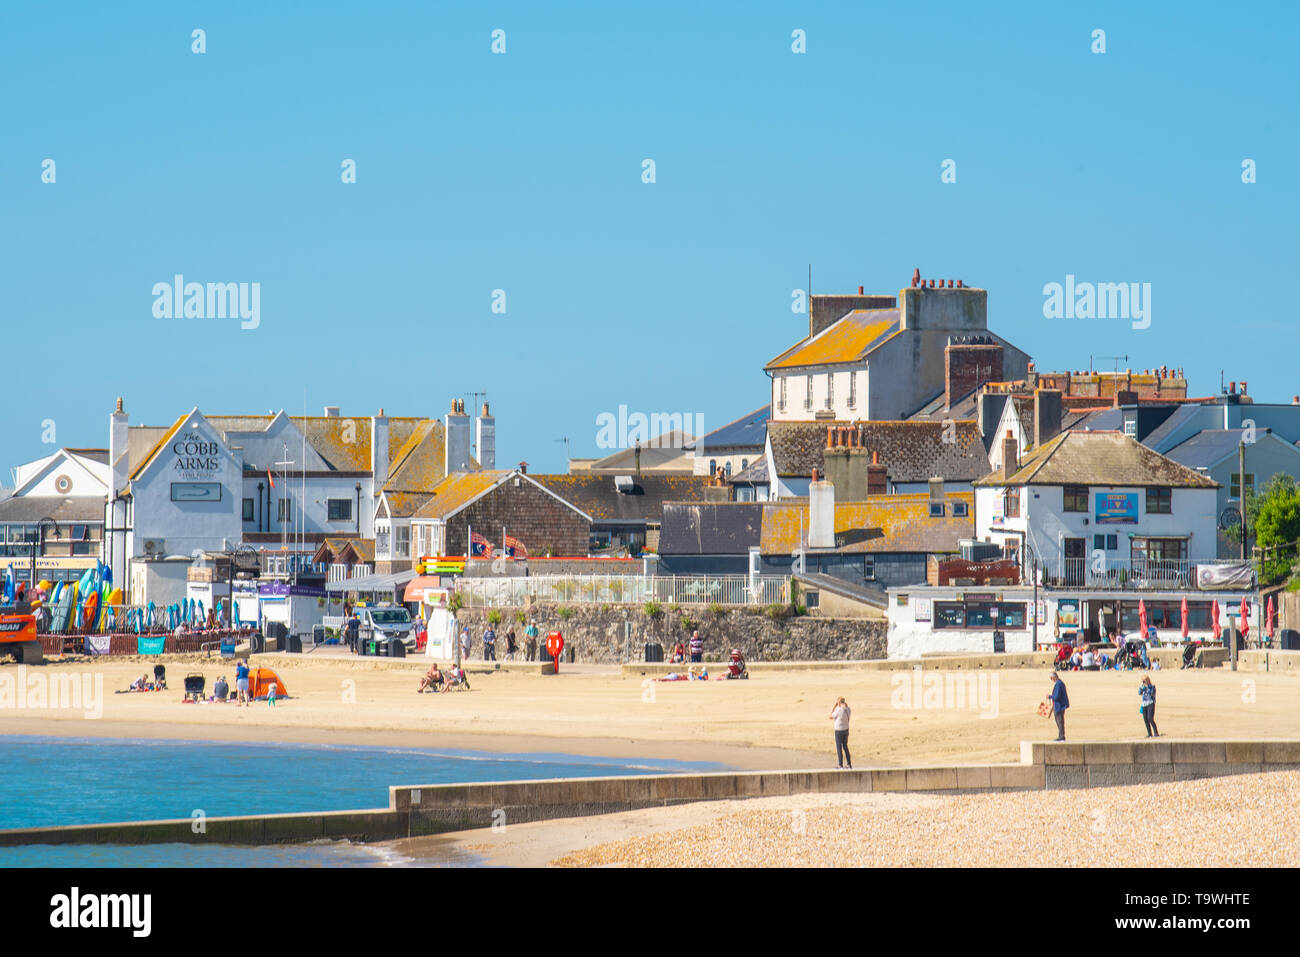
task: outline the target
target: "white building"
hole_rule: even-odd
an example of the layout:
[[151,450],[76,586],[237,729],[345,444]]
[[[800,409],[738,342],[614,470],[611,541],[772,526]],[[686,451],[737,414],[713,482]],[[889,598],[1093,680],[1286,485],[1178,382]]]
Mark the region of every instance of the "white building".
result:
[[113,569],[115,581],[129,584],[129,602],[162,604],[186,597],[186,571],[197,553],[261,552],[263,572],[302,571],[325,537],[375,538],[376,511],[383,497],[426,493],[445,475],[443,423],[420,417],[342,416],[336,407],[327,407],[323,416],[208,416],[195,407],[166,427],[130,426],[120,401],[110,420],[110,493],[104,508],[104,559]]
[[[107,449],[61,448],[47,456],[14,468],[15,488],[0,504],[0,564],[12,566],[17,581],[66,580],[78,579],[86,568],[94,567],[100,555],[103,536],[103,503],[110,485]],[[31,564],[35,553],[36,565],[34,578]]]
[[927,287],[918,275],[896,297],[860,296],[815,296],[810,314],[809,336],[771,360],[764,369],[771,378],[771,417],[773,422],[824,419],[836,421],[905,419],[941,394],[953,403],[986,382],[1025,377],[1029,356],[987,330],[987,291],[943,282]]
[[975,482],[975,537],[1001,545],[1007,557],[1016,557],[1026,569],[1036,560],[1048,578],[1078,585],[1154,575],[1168,577],[1171,584],[1185,583],[1189,564],[1216,559],[1217,482],[1155,452],[1120,432],[1066,431],[1020,460],[1014,437],[1001,440],[1001,470]]

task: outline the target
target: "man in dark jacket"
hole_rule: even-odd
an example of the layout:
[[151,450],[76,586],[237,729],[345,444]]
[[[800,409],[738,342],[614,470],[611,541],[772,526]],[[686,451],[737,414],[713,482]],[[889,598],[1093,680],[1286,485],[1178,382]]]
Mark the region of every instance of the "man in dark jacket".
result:
[[1053,713],[1058,729],[1058,736],[1057,741],[1065,741],[1065,719],[1064,712],[1070,706],[1065,684],[1054,670],[1051,674],[1052,684],[1052,689],[1047,698],[1052,704]]

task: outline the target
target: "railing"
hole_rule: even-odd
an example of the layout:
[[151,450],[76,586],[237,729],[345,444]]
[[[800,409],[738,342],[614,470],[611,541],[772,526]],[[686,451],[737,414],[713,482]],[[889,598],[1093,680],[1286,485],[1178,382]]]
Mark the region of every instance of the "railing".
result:
[[373,574],[373,565],[360,563],[349,567],[341,564],[329,564],[327,579],[330,582],[340,582],[367,576]]
[[1226,560],[1177,560],[1143,559],[1094,561],[1090,558],[1062,558],[1043,562],[1041,567],[1043,584],[1048,587],[1140,591],[1165,590],[1196,588],[1196,566],[1230,563]]
[[561,603],[640,604],[653,601],[663,604],[763,605],[788,602],[790,598],[788,576],[759,576],[752,581],[746,576],[669,576],[577,575],[573,576],[536,576],[501,578],[460,578],[457,590],[467,607],[506,607],[522,605],[532,601]]
[[323,575],[327,573],[326,563],[313,563],[308,553],[290,554],[271,552],[259,552],[261,575],[268,578],[288,578],[298,573]]

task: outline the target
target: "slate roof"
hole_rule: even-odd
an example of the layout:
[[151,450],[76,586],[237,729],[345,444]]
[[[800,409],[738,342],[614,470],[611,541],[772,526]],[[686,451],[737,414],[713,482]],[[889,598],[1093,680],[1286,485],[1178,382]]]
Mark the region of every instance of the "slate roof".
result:
[[1064,433],[1023,457],[1019,468],[1010,478],[1004,479],[1001,472],[992,473],[974,483],[979,486],[1030,485],[1068,485],[1152,487],[1216,488],[1220,485],[1207,477],[1154,451],[1121,432],[1075,431]]
[[765,441],[767,423],[772,412],[770,403],[705,435],[699,443],[699,447],[707,451],[731,448],[743,449],[750,448],[762,448]]
[[[1209,469],[1231,455],[1236,455],[1241,438],[1246,430],[1240,429],[1229,430],[1202,430],[1166,453],[1167,457],[1192,469]],[[1273,435],[1270,428],[1256,430],[1256,440],[1262,440],[1267,435],[1284,444],[1295,453],[1300,453],[1299,449]]]
[[1163,422],[1149,433],[1145,438],[1145,444],[1154,449],[1159,450],[1163,448],[1167,451],[1171,440],[1174,434],[1199,421],[1205,425],[1214,425],[1216,417],[1219,425],[1223,423],[1221,410],[1218,417],[1213,414],[1219,410],[1213,407],[1199,404],[1186,403],[1181,405]]
[[0,500],[0,522],[34,524],[47,517],[59,523],[102,524],[104,520],[104,501],[103,497],[78,496],[19,496]]
[[933,420],[933,421],[975,419],[978,411],[978,388],[961,397],[950,406],[945,407],[944,402],[945,393],[941,391],[938,395],[923,405],[918,411],[906,417],[908,421]]
[[[863,502],[836,502],[835,507],[836,551],[844,553],[909,553],[958,552],[960,539],[972,537],[974,530],[974,492],[959,492],[946,495],[944,517],[930,517],[928,492],[872,496]],[[765,504],[760,547],[763,554],[791,554],[799,547],[801,533],[806,544],[810,522],[808,500],[800,499]],[[953,516],[953,502],[965,502],[968,515],[958,518]]]
[[[891,482],[919,482],[939,475],[950,482],[971,481],[988,473],[990,465],[975,421],[953,421],[951,434],[944,422],[923,421],[874,421],[857,423],[867,455],[876,450]],[[823,471],[828,427],[852,425],[846,422],[771,422],[768,429],[777,474],[782,477],[810,477],[813,467]],[[944,441],[948,434],[955,441]]]
[[644,474],[631,477],[634,483],[630,492],[619,492],[615,485],[615,475],[596,475],[580,474],[541,474],[528,476],[599,523],[617,523],[640,524],[661,522],[665,502],[704,502],[709,476],[681,476]]
[[664,507],[664,514],[660,532],[659,551],[660,555],[747,555],[749,548],[760,544],[763,512],[763,503],[667,503]]
[[766,455],[762,455],[757,458],[746,468],[730,477],[729,481],[732,485],[765,484],[770,484]]
[[901,330],[900,309],[853,310],[814,336],[805,339],[772,360],[765,366],[767,370],[826,364],[854,362],[867,355]]

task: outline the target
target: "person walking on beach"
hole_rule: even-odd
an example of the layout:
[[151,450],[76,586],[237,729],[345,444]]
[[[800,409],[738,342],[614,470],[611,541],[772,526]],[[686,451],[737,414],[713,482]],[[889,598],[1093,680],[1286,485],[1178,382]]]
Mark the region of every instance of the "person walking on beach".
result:
[[461,661],[468,660],[472,646],[472,637],[468,625],[462,628],[460,637],[461,653]]
[[483,661],[491,660],[496,661],[495,650],[496,634],[493,626],[489,623],[483,634]]
[[351,617],[347,618],[345,627],[346,641],[349,648],[354,654],[358,651],[358,646],[360,623],[359,616],[353,610]]
[[689,643],[690,659],[692,663],[702,662],[703,642],[699,635],[698,631],[694,631]]
[[1141,704],[1141,712],[1148,737],[1160,737],[1154,717],[1156,698],[1156,689],[1149,676],[1144,676],[1139,687],[1139,692]]
[[514,628],[512,625],[508,630],[506,636],[506,652],[505,659],[509,661],[514,661],[517,648],[517,641]]
[[535,661],[537,658],[539,630],[534,620],[530,620],[528,627],[525,630],[526,643],[525,648],[527,661]]
[[848,745],[849,725],[851,711],[842,695],[836,701],[830,716],[833,721],[834,734],[837,757],[837,769],[852,769],[851,758]]
[[1065,741],[1065,711],[1070,706],[1066,686],[1055,671],[1051,672],[1052,688],[1046,699],[1052,703],[1053,714],[1058,730],[1058,736],[1057,741]]
[[241,660],[237,663],[236,670],[236,688],[238,696],[237,704],[242,704],[247,707],[249,703],[249,669],[246,660]]

